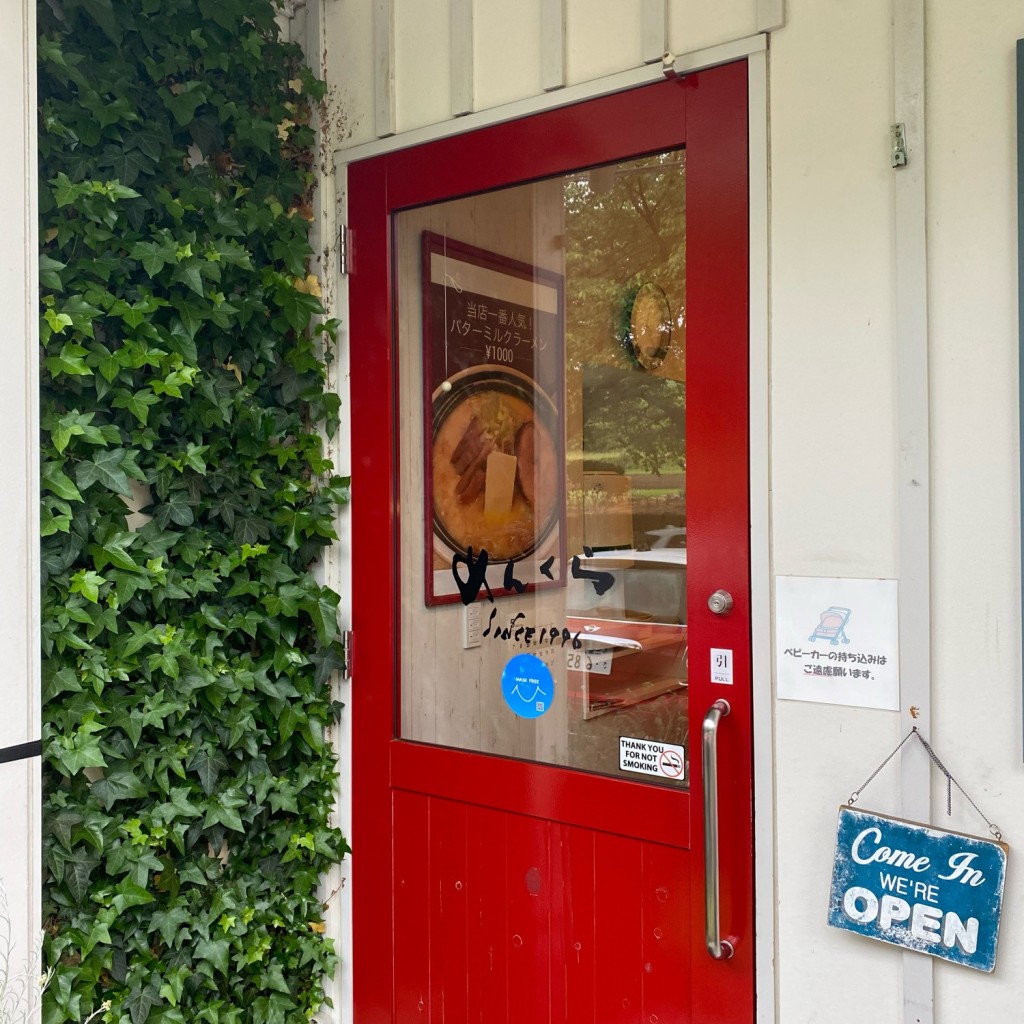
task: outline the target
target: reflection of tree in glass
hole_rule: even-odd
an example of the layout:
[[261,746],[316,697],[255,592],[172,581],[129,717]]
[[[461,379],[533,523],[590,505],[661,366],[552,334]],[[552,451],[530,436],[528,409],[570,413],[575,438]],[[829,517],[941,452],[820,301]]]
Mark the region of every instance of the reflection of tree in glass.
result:
[[683,383],[638,372],[609,367],[586,367],[583,374],[586,415],[584,426],[583,447],[590,460],[596,453],[618,453],[619,471],[639,471],[660,475],[663,469],[680,470],[683,460],[685,417],[685,387]]
[[583,444],[586,453],[615,452],[624,462],[623,471],[634,467],[653,474],[683,465],[684,384],[638,370],[620,343],[629,324],[629,299],[645,281],[654,281],[665,291],[672,314],[673,346],[682,345],[685,326],[685,223],[684,152],[676,151],[593,169],[565,180],[566,234],[566,337],[568,373],[581,374],[578,387],[568,388],[569,416],[577,422],[587,416]]

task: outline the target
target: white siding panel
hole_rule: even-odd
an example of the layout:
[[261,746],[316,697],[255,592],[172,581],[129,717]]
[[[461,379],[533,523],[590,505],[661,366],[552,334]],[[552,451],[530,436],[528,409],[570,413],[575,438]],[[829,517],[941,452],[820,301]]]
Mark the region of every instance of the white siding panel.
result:
[[[472,0],[473,110],[481,111],[537,96],[561,83],[549,67],[550,81],[544,79],[543,0]],[[450,0],[394,0],[395,35],[394,88],[397,133],[451,121],[452,95]],[[333,151],[369,142],[376,137],[375,124],[373,6],[381,0],[349,0],[325,4],[329,65],[328,80],[336,86]],[[565,0],[565,85],[576,85],[639,68],[645,61],[644,9],[654,10],[653,0]],[[758,25],[758,0],[667,0],[668,48],[678,54],[755,35]]]
[[667,0],[643,0],[641,33],[642,31],[641,58],[646,63],[652,63],[661,59],[667,50]]
[[568,81],[574,84],[629,69],[642,63],[642,0],[569,0],[567,16],[568,24]]
[[[1001,825],[1011,846],[1020,846],[1024,816],[1021,719],[1021,633],[1017,421],[1016,206],[1014,59],[1015,40],[1024,36],[1024,7],[999,0],[979,0],[971,5],[929,4],[927,11],[928,166],[932,409],[933,573],[933,733],[937,752],[988,816]],[[1013,868],[1008,872],[996,972],[981,984],[945,964],[935,970],[936,1021],[942,1008],[969,1006],[974,1021],[1019,1019],[1021,993],[1024,989],[1024,920],[1011,909],[1024,905],[1024,875]],[[936,807],[936,820],[953,821],[950,827],[983,833],[985,826],[954,792],[952,820]],[[944,805],[944,787],[936,785],[936,802]]]
[[324,7],[327,66],[326,70],[329,138],[325,147],[330,151],[375,139],[374,44],[373,4],[369,2],[352,3],[327,2]]
[[447,120],[451,117],[450,60],[450,4],[445,0],[419,0],[415,3],[404,2],[396,5],[396,82],[398,131]]
[[[882,0],[853,5],[787,0],[787,26],[773,36],[770,56],[772,477],[773,568],[778,575],[896,576],[896,436],[894,362],[892,227],[893,182],[887,145],[892,109],[891,7]],[[824,925],[837,807],[897,743],[901,724],[894,713],[782,701],[776,702],[777,969],[777,1020],[786,1024],[852,1024],[866,1020],[894,1024],[901,1019],[900,956],[882,944],[860,941]],[[864,805],[896,812],[899,772],[895,769],[875,782]]]
[[474,36],[474,0],[449,0],[450,92],[450,113],[456,117],[471,113],[475,108],[474,56],[476,48]]
[[824,6],[814,0],[790,0],[790,23],[773,38],[771,60],[773,438],[775,571],[782,574],[888,576],[896,572],[895,529],[896,458],[894,401],[892,221],[893,171],[889,166],[888,133],[892,107],[892,58],[888,4]]
[[[777,917],[776,975],[778,1024],[897,1024],[903,1020],[900,981],[901,955],[896,949],[826,926],[838,807],[898,742],[895,714],[796,702],[778,702],[776,723]],[[859,806],[893,812],[899,808],[898,769],[891,766],[875,780]]]
[[705,47],[731,41],[755,34],[758,30],[756,0],[669,0],[668,21],[669,50],[677,55]]
[[544,92],[541,77],[541,0],[519,0],[511,4],[506,0],[475,0],[475,85],[477,109],[484,109]]
[[[5,313],[4,375],[0,378],[0,407],[3,411],[3,437],[0,470],[5,485],[0,494],[0,517],[5,535],[0,554],[0,654],[6,671],[2,687],[4,713],[0,718],[0,746],[16,745],[40,739],[39,522],[38,489],[38,284],[36,272],[38,253],[36,182],[35,4],[30,0],[5,4],[5,31],[0,34],[0,77],[6,102],[0,112],[0,125],[5,143],[0,164],[0,216],[5,227],[5,242],[0,258],[0,300]],[[8,893],[12,940],[16,947],[10,958],[11,974],[19,974],[40,933],[40,762],[37,758],[0,765],[0,819],[4,823],[0,850],[0,878]]]
[[375,134],[382,137],[393,135],[396,129],[395,74],[395,16],[393,0],[374,0],[373,52],[374,80],[374,126]]

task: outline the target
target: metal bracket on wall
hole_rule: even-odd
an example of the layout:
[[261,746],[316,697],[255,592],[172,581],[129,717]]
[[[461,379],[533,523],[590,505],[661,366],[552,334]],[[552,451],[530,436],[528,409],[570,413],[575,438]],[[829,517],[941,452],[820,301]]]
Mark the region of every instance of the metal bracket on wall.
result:
[[891,137],[891,167],[896,168],[907,165],[907,149],[905,131],[905,127],[903,123],[892,124],[890,131]]
[[347,681],[351,678],[351,674],[353,654],[353,635],[351,630],[342,630],[339,639],[344,652],[344,666],[340,672],[340,676],[343,681]]
[[339,274],[346,277],[351,271],[351,233],[347,225],[342,225],[339,232],[338,245],[338,258]]

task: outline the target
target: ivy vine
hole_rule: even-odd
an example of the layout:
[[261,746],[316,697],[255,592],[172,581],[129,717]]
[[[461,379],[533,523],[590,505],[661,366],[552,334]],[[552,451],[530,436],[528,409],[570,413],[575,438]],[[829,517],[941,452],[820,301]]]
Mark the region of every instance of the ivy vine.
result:
[[313,1018],[337,958],[325,931],[319,880],[349,849],[331,819],[337,775],[327,734],[340,709],[332,700],[330,677],[344,662],[337,627],[338,598],[313,573],[349,484],[334,474],[321,441],[338,423],[338,401],[326,383],[336,324],[324,321],[309,243],[315,135],[310,119],[323,91],[295,46],[281,40],[274,0],[43,0],[38,8],[40,209],[44,794],[44,911],[47,959],[57,970],[45,998],[45,1024],[79,1021],[96,1011],[117,1024],[291,1024]]

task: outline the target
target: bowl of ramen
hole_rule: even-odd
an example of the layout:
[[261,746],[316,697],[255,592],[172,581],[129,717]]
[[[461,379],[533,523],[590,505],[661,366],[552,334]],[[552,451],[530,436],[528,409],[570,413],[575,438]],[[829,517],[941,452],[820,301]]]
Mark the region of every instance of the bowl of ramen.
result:
[[432,398],[432,425],[431,494],[435,540],[439,554],[449,559],[454,552],[487,550],[489,561],[506,561],[523,557],[536,550],[557,521],[559,508],[558,417],[550,398],[527,376],[506,368],[482,365],[452,376],[450,390],[437,389]]

